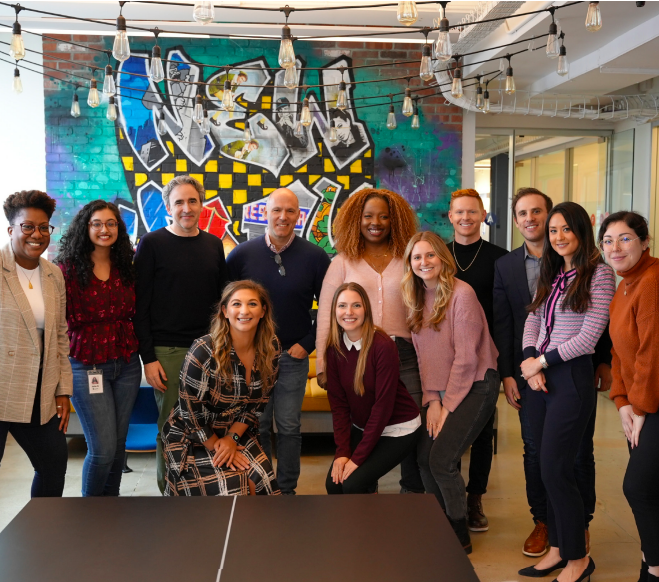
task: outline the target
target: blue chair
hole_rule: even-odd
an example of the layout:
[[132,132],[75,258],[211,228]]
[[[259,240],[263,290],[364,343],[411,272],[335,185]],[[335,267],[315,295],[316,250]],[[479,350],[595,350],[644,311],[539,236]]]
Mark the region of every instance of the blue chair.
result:
[[[157,421],[159,415],[154,396],[153,388],[143,380],[131,414],[129,428],[126,443],[126,453],[155,452],[158,432]],[[127,473],[132,471],[127,464],[127,454],[123,472]]]

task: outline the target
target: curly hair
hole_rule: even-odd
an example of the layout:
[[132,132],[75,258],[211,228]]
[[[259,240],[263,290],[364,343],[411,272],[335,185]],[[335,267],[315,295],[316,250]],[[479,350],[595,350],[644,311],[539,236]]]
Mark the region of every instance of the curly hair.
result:
[[418,222],[415,212],[406,200],[400,195],[390,190],[366,188],[359,191],[350,196],[340,209],[334,223],[334,240],[337,251],[343,253],[351,260],[359,260],[364,252],[364,240],[361,234],[361,222],[363,210],[367,201],[372,198],[379,198],[387,202],[389,208],[391,225],[390,242],[390,248],[394,257],[403,258],[408,241],[418,229]]
[[55,263],[62,265],[68,275],[74,274],[77,278],[79,285],[83,288],[87,287],[91,278],[94,266],[91,255],[95,248],[89,236],[89,223],[94,213],[101,210],[108,209],[112,211],[118,223],[118,236],[116,242],[111,246],[110,257],[112,265],[118,269],[121,280],[126,285],[131,285],[135,280],[135,275],[133,263],[134,251],[126,227],[119,210],[115,204],[99,199],[86,204],[74,217],[68,229],[60,240],[59,251],[55,259]]
[[56,207],[56,201],[44,192],[36,190],[24,190],[8,196],[3,205],[3,209],[8,222],[12,225],[16,216],[23,210],[27,208],[36,208],[44,211],[50,221]]

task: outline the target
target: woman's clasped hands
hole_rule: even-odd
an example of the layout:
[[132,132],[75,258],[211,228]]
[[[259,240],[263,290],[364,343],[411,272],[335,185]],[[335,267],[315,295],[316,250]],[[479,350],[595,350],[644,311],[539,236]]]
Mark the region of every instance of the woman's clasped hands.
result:
[[429,436],[434,440],[440,434],[450,410],[443,406],[440,400],[432,400],[429,404],[426,416],[426,423]]
[[332,468],[332,479],[335,484],[343,483],[358,467],[354,462],[347,457],[339,457],[334,460]]
[[539,391],[541,390],[547,393],[546,382],[544,374],[542,371],[543,367],[538,358],[531,357],[523,361],[521,365],[522,378],[526,380],[530,388],[535,391]]
[[236,442],[229,435],[221,438],[216,438],[210,447],[206,444],[207,448],[212,451],[215,451],[212,462],[213,466],[218,467],[225,465],[229,468],[235,471],[243,471],[249,469],[249,461],[240,451],[244,450],[245,446],[238,446]]

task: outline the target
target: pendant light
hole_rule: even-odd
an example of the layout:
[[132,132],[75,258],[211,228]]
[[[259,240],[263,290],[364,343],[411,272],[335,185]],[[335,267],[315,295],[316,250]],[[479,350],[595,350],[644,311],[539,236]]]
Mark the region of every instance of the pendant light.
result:
[[301,111],[300,120],[303,126],[307,127],[312,124],[312,119],[309,107],[309,99],[305,98],[303,101],[303,106]]
[[76,118],[80,116],[81,112],[79,102],[79,98],[77,94],[78,93],[74,93],[70,113],[72,117]]
[[156,44],[152,49],[152,55],[150,67],[150,78],[154,83],[158,83],[164,79],[165,75],[161,57],[161,48]]
[[413,115],[414,111],[414,107],[411,95],[411,91],[409,87],[405,89],[405,96],[403,101],[402,112],[403,116],[409,117]]
[[290,89],[294,89],[297,87],[298,79],[298,74],[296,66],[285,68],[284,82],[284,86]]
[[399,1],[397,11],[397,18],[400,23],[409,26],[413,24],[417,21],[418,17],[418,13],[417,6],[415,1]]
[[208,114],[208,112],[206,108],[204,108],[203,113],[202,121],[199,125],[200,131],[204,136],[208,135],[210,132],[210,120]]
[[159,135],[164,136],[167,132],[167,127],[165,119],[165,113],[164,108],[161,108],[157,124],[157,131]]
[[15,93],[19,93],[19,94],[23,92],[23,87],[19,69],[16,66],[14,73],[13,79],[12,88]]
[[248,142],[252,140],[252,133],[248,122],[246,120],[243,135],[243,141]]
[[339,84],[338,96],[336,105],[338,109],[343,110],[347,109],[348,105],[347,100],[346,84],[343,80]]
[[397,125],[395,110],[393,102],[393,95],[389,95],[390,100],[390,104],[389,111],[386,122],[386,127],[391,130],[396,129]]
[[195,103],[193,111],[192,118],[198,124],[202,122],[203,118],[203,113],[204,109],[201,95],[197,95],[195,98]]
[[558,28],[553,18],[553,10],[550,9],[552,16],[552,21],[549,27],[549,31],[547,39],[546,49],[546,53],[547,57],[552,58],[557,58],[559,54]]
[[293,47],[293,41],[290,28],[287,24],[282,28],[281,41],[278,60],[281,67],[287,69],[295,66],[296,62],[295,53]]
[[411,128],[414,129],[419,129],[420,127],[419,111],[418,106],[418,98],[414,98],[414,113],[412,119]]
[[117,111],[115,103],[115,96],[110,96],[108,101],[108,105],[106,114],[106,118],[111,121],[115,121],[117,118]]
[[515,93],[516,87],[514,78],[513,73],[513,69],[511,65],[511,57],[507,55],[508,62],[508,66],[506,69],[506,79],[504,92],[508,95],[511,95]]
[[209,1],[198,1],[194,3],[193,14],[193,19],[197,22],[199,22],[205,25],[213,22],[215,16],[213,2]]
[[305,135],[305,129],[300,120],[298,118],[294,132],[294,136],[299,139],[302,139]]
[[427,81],[431,80],[434,76],[431,59],[431,46],[428,44],[424,44],[422,51],[422,57],[421,59],[419,75],[422,80]]
[[[12,30],[12,40],[11,38],[9,53],[12,58],[17,61],[22,60],[26,55],[23,37],[22,36],[22,31],[20,23],[16,20],[13,25]],[[18,18],[18,9],[15,17]]]
[[[223,91],[222,104],[223,108],[227,111],[233,111],[234,107],[234,103],[233,94],[232,90],[231,83],[227,78],[224,82]],[[228,70],[226,74],[228,78]]]
[[489,92],[486,84],[486,88],[483,94],[484,101],[483,112],[485,113],[489,113],[490,111],[490,99]]
[[453,78],[451,90],[451,94],[455,99],[463,97],[462,74],[459,62],[459,59],[456,58],[456,62],[457,66],[453,73]]
[[599,2],[590,2],[588,8],[587,15],[585,23],[586,30],[590,32],[594,32],[599,31],[602,27],[602,20]]
[[480,78],[476,93],[476,108],[480,110],[483,110],[484,106],[484,95],[482,86],[480,84]]
[[[130,47],[127,33],[126,20],[120,12],[116,22],[116,31],[112,53],[115,59],[122,62],[130,58]],[[120,2],[121,10],[126,2]]]
[[116,85],[113,76],[112,66],[109,63],[105,68],[105,73],[103,87],[103,94],[107,95],[108,97],[116,94]]
[[569,72],[569,62],[566,55],[566,47],[562,45],[559,50],[558,64],[557,71],[558,75],[563,76],[567,75]]
[[93,78],[90,83],[90,87],[87,100],[88,105],[92,108],[97,108],[100,104],[100,96],[97,87],[97,81]]
[[435,44],[435,58],[444,62],[449,61],[452,57],[453,52],[449,32],[449,22],[445,15],[445,3],[442,3],[442,16],[439,27],[439,35]]
[[329,129],[327,133],[326,132],[326,137],[330,143],[335,143],[338,141],[338,137],[337,130],[335,124],[335,120],[331,118]]

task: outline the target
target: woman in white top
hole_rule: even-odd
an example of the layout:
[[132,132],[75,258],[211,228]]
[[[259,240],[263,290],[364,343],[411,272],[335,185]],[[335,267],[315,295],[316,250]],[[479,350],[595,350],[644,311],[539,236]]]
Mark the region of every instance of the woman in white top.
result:
[[40,256],[48,249],[54,227],[49,223],[57,203],[44,192],[32,190],[18,192],[9,196],[4,203],[4,211],[9,223],[10,242],[0,250],[0,268],[2,275],[0,282],[0,462],[3,457],[7,435],[11,434],[27,454],[35,470],[31,493],[33,497],[57,497],[62,495],[68,456],[65,435],[68,424],[72,386],[72,375],[68,355],[65,283],[60,269]]

